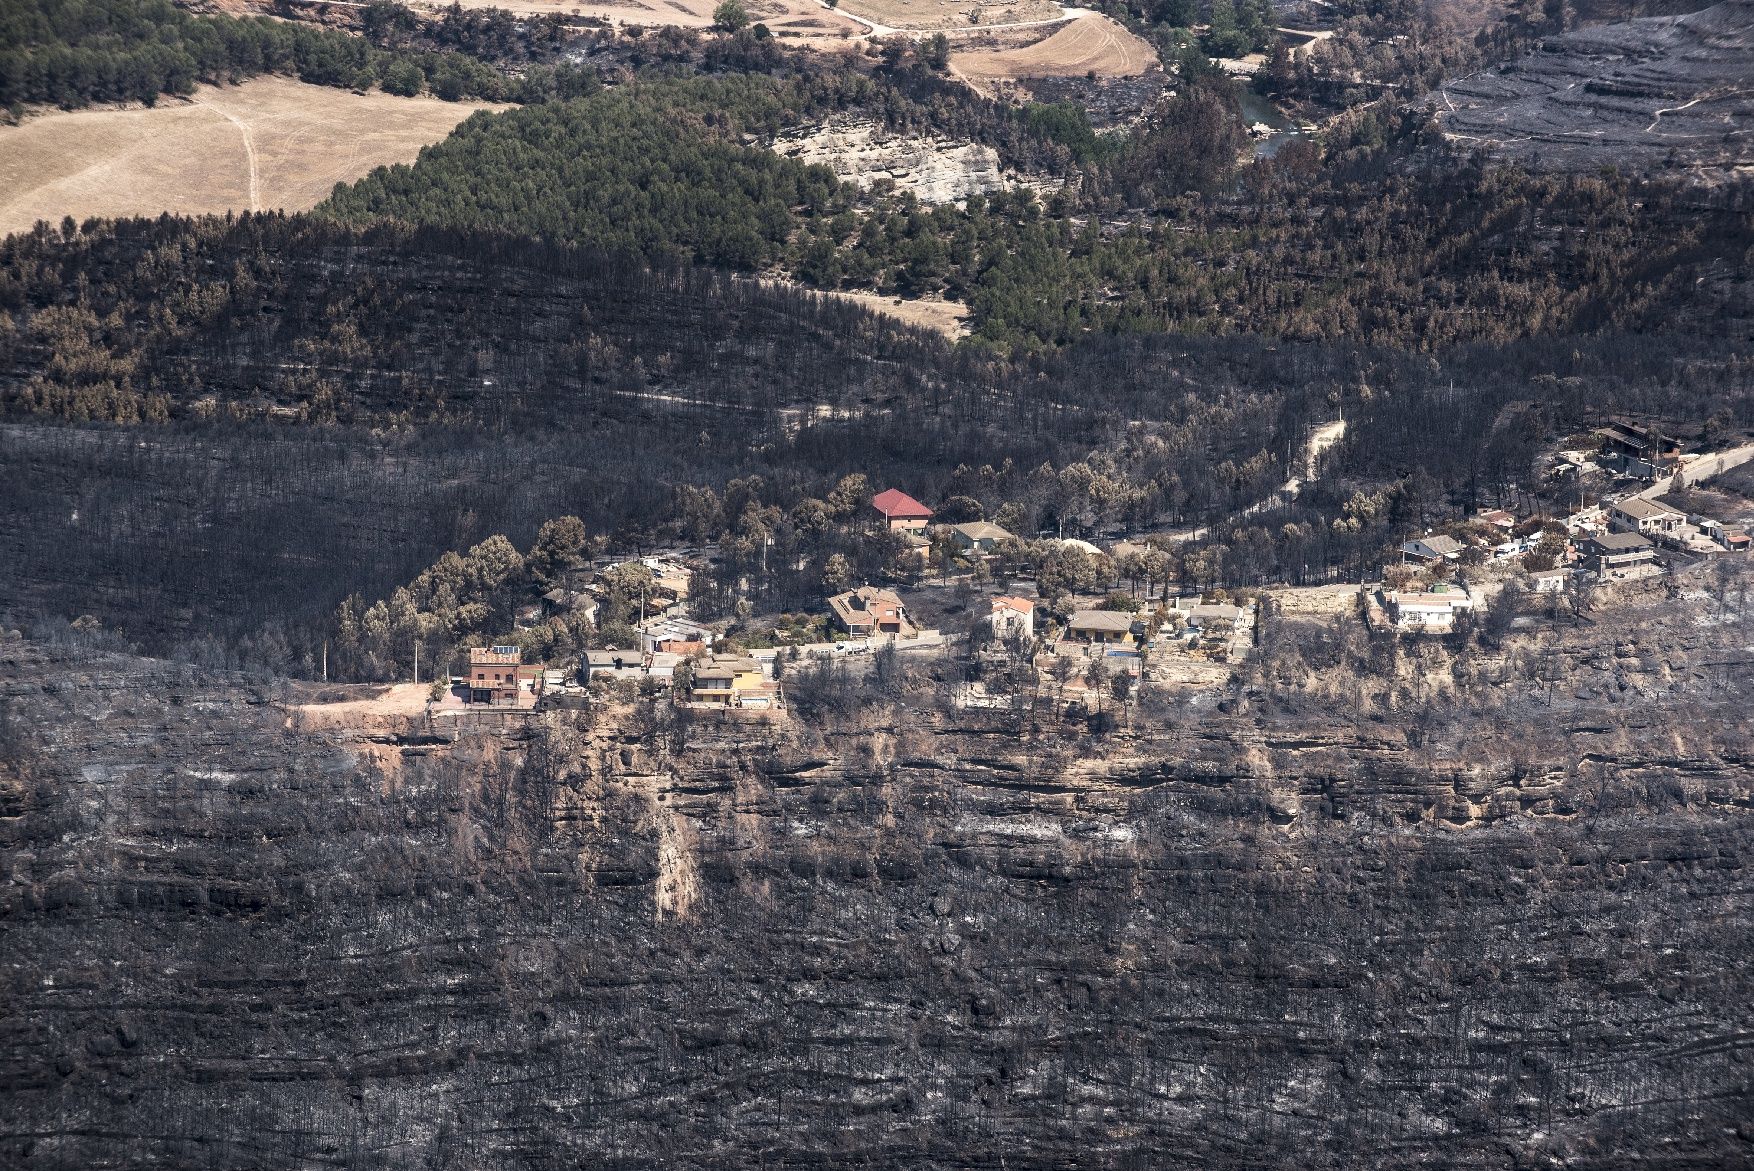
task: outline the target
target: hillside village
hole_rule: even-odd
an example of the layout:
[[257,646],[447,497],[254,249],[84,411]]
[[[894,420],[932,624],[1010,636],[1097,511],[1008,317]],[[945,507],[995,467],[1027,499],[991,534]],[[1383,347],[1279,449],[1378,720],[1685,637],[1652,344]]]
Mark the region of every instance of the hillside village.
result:
[[[1748,555],[1754,504],[1749,495],[1705,494],[1694,489],[1754,458],[1754,442],[1699,453],[1667,433],[1633,421],[1616,421],[1551,457],[1547,498],[1576,493],[1580,507],[1561,515],[1541,508],[1533,494],[1519,507],[1492,507],[1405,541],[1372,581],[1312,586],[1269,584],[1253,589],[1200,588],[1185,534],[1140,534],[1097,541],[1055,533],[1019,534],[1008,508],[989,521],[979,503],[963,496],[930,506],[897,486],[838,503],[844,525],[877,552],[860,573],[841,553],[827,559],[819,604],[809,612],[759,616],[742,600],[730,619],[704,619],[699,596],[724,554],[701,548],[667,549],[627,559],[586,557],[583,545],[552,574],[553,586],[518,607],[514,639],[467,649],[466,671],[434,684],[429,711],[436,719],[475,711],[509,714],[608,698],[670,702],[700,710],[773,717],[787,710],[786,682],[804,668],[867,672],[885,655],[931,656],[961,669],[954,702],[967,707],[1040,707],[1073,718],[1121,718],[1144,689],[1205,690],[1222,687],[1259,640],[1267,613],[1359,621],[1382,638],[1464,635],[1481,626],[1503,631],[1538,621],[1581,620],[1625,591],[1656,589],[1714,559]],[[595,636],[581,654],[543,656],[539,633],[562,616]],[[842,488],[863,490],[862,476]]]

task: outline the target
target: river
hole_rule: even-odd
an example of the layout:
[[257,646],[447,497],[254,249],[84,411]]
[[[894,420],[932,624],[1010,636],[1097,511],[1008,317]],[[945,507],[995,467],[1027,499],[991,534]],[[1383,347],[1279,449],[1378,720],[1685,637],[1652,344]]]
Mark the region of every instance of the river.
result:
[[1246,79],[1237,79],[1235,85],[1245,125],[1252,126],[1258,123],[1268,126],[1274,132],[1265,138],[1253,140],[1255,157],[1272,157],[1286,144],[1303,136],[1292,121],[1271,102],[1258,94]]

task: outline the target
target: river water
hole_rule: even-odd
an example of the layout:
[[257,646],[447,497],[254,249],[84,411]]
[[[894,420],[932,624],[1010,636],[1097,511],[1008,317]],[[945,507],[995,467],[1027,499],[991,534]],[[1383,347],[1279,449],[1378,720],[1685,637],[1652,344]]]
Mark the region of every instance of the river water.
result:
[[1292,121],[1268,100],[1257,94],[1246,79],[1238,79],[1235,84],[1245,125],[1264,124],[1274,131],[1268,138],[1254,140],[1255,157],[1273,157],[1285,144],[1303,136]]

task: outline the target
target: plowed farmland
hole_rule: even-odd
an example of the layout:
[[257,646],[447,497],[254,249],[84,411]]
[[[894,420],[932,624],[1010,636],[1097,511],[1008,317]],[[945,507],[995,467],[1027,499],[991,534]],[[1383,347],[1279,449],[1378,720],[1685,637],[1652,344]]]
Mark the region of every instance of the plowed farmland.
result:
[[1078,76],[1093,72],[1100,76],[1135,76],[1142,73],[1156,61],[1156,54],[1148,44],[1105,16],[1085,13],[1057,27],[1048,35],[1027,44],[972,48],[952,53],[952,67],[959,75],[978,81],[1031,77]]

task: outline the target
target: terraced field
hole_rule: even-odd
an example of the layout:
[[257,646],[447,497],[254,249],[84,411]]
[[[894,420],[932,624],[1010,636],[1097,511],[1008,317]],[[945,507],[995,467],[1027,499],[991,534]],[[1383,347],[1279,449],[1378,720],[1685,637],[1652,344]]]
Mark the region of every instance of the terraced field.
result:
[[1581,30],[1548,39],[1540,50],[1500,70],[1477,73],[1432,96],[1445,132],[1455,141],[1534,165],[1579,170],[1611,165],[1627,170],[1697,170],[1701,175],[1748,170],[1754,158],[1754,0],[1731,0],[1686,16],[1646,18]]
[[952,54],[952,67],[957,73],[975,82],[1032,77],[1073,77],[1094,73],[1099,76],[1116,77],[1139,76],[1158,61],[1152,47],[1108,17],[1093,13],[1084,13],[1025,43],[963,49]]

